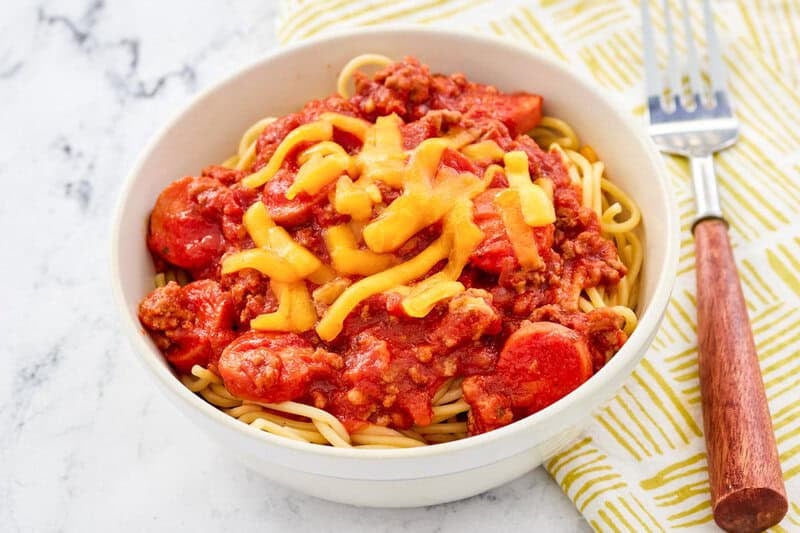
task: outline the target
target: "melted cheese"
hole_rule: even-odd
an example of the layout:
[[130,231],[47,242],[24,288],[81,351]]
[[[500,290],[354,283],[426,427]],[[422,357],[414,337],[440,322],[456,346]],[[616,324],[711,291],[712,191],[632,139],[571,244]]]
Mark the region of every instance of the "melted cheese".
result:
[[315,156],[319,156],[323,157],[335,154],[346,156],[349,154],[338,144],[332,141],[322,141],[304,150],[298,157],[298,164],[303,165]]
[[279,301],[279,307],[275,312],[262,314],[251,320],[250,325],[252,329],[276,331],[291,331],[291,323],[289,313],[291,308],[292,300],[288,284],[279,282],[272,280],[270,284],[271,289]]
[[253,268],[273,279],[284,282],[291,282],[306,278],[319,270],[324,265],[309,250],[294,241],[287,231],[273,222],[263,203],[259,201],[252,205],[243,216],[243,222],[256,247],[231,254],[224,259],[222,265],[222,273],[226,274],[246,268]]
[[508,188],[498,193],[495,197],[494,202],[499,208],[506,231],[517,259],[521,266],[526,269],[538,269],[543,266],[543,262],[538,252],[537,244],[531,229],[524,218],[518,191]]
[[315,310],[305,282],[299,281],[292,283],[282,283],[272,280],[270,286],[279,301],[279,307],[275,312],[262,314],[250,321],[251,328],[261,330],[302,332],[312,329],[317,319]]
[[387,207],[376,220],[366,226],[363,234],[365,242],[370,249],[377,253],[396,251],[412,236],[440,219],[448,208],[440,197],[432,196],[432,182],[441,160],[442,154],[449,144],[443,139],[435,138],[423,141],[416,150],[409,163],[405,177],[405,192]]
[[527,155],[521,151],[515,151],[505,154],[504,158],[506,174],[510,188],[516,190],[519,196],[520,205],[526,224],[535,227],[550,224],[555,221],[555,211],[552,202],[542,188],[532,183],[529,171]]
[[380,191],[376,185],[372,183],[365,185],[357,185],[347,176],[342,175],[339,179],[335,190],[333,202],[334,208],[338,213],[351,216],[355,220],[363,221],[371,219],[374,204],[378,203],[383,199]]
[[326,141],[331,139],[333,135],[333,127],[329,122],[319,121],[303,125],[290,132],[279,145],[267,164],[257,172],[249,175],[242,180],[242,184],[250,188],[256,188],[271,180],[280,168],[288,154],[298,145],[303,142],[313,142]]
[[352,282],[346,278],[335,278],[325,283],[314,290],[312,294],[312,298],[315,303],[322,306],[328,306],[332,304]]
[[408,261],[363,279],[348,287],[330,307],[317,324],[316,331],[320,338],[327,341],[334,339],[341,331],[345,318],[365,299],[376,294],[386,291],[398,286],[405,285],[423,276],[437,263],[448,256],[449,249],[447,241],[444,237],[440,237],[419,254]]
[[350,158],[346,155],[333,153],[325,156],[314,155],[304,164],[300,168],[293,183],[288,189],[285,195],[287,199],[293,200],[299,192],[305,192],[311,195],[315,195],[327,185],[335,181],[345,172],[350,168]]
[[[350,223],[325,228],[323,236],[332,264],[325,265],[307,249],[294,241],[289,233],[272,221],[264,205],[259,201],[246,212],[243,223],[257,247],[228,255],[223,262],[223,274],[253,267],[269,277],[280,303],[277,311],[257,317],[251,324],[253,328],[303,332],[316,326],[317,335],[328,342],[338,335],[347,316],[366,298],[388,290],[403,294],[402,307],[409,316],[424,317],[439,303],[466,290],[458,280],[470,257],[484,237],[472,218],[472,198],[486,190],[498,172],[505,172],[510,187],[498,194],[495,200],[520,263],[524,268],[538,268],[542,265],[531,228],[554,222],[553,183],[543,178],[532,184],[526,154],[521,151],[506,153],[493,141],[474,142],[475,133],[454,127],[443,137],[423,140],[414,150],[403,149],[402,121],[396,114],[377,118],[375,125],[358,118],[326,112],[316,121],[296,128],[282,141],[265,167],[242,180],[247,187],[258,187],[271,180],[297,146],[308,145],[296,158],[300,166],[286,196],[290,201],[303,192],[314,196],[333,184],[329,199],[336,213],[350,217]],[[442,221],[442,233],[434,242],[410,260],[398,264],[394,254],[421,230]],[[503,162],[489,165],[482,178],[440,164],[446,150],[460,151],[464,156],[479,163]],[[363,142],[361,150],[351,155],[334,140],[334,130],[349,133]],[[385,188],[399,190],[399,196],[391,202],[385,202]],[[425,277],[442,260],[447,262],[438,273]],[[317,285],[312,301],[305,279]],[[317,323],[315,302],[323,314]]]
[[363,143],[367,133],[373,125],[369,122],[359,118],[330,112],[320,115],[320,120],[328,123],[337,129],[351,134],[358,138]]
[[393,188],[402,188],[404,184],[406,166],[408,159],[408,155],[403,149],[402,135],[400,129],[402,121],[395,113],[387,116],[377,118],[375,125],[367,132],[362,149],[355,157],[356,163],[360,176],[360,181],[363,186],[380,181]]
[[378,254],[369,250],[361,250],[351,229],[347,224],[337,225],[324,229],[324,239],[330,255],[334,269],[341,274],[367,276],[383,271],[394,263],[394,257],[389,254]]
[[421,142],[409,164],[404,193],[387,207],[375,220],[364,228],[364,241],[371,250],[381,253],[394,251],[398,249],[411,237],[424,228],[441,220],[444,215],[448,213],[459,198],[465,197],[470,199],[486,189],[490,180],[481,180],[471,173],[460,173],[448,167],[439,168],[442,155],[445,149],[450,148],[448,141],[443,139],[429,139]]
[[461,153],[471,160],[478,162],[487,162],[502,161],[505,153],[495,141],[487,140],[465,146],[461,149]]
[[460,276],[472,253],[483,240],[484,235],[472,219],[472,202],[464,198],[460,198],[447,216],[443,230],[443,237],[447,240],[450,250],[448,257],[448,262],[441,271],[416,284],[405,296],[402,302],[403,309],[409,316],[416,317],[426,316],[438,302],[456,295],[464,291],[464,286],[456,281]]
[[449,147],[456,151],[465,147],[476,138],[476,133],[462,128],[456,127],[451,129],[443,138],[448,142]]
[[465,290],[463,284],[457,281],[438,280],[436,283],[422,283],[410,291],[404,298],[402,302],[402,306],[404,310],[409,316],[420,318],[428,315],[435,305],[440,301],[451,298]]
[[274,280],[285,282],[290,282],[297,281],[303,278],[294,268],[291,264],[270,250],[259,248],[254,248],[235,253],[223,259],[221,271],[222,274],[229,274],[247,268],[252,268],[269,277]]

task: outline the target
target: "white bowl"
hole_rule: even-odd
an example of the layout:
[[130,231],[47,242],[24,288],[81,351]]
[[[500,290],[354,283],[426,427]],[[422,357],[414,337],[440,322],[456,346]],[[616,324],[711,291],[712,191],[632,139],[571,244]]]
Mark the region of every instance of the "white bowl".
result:
[[[495,38],[418,27],[386,26],[333,35],[276,50],[198,96],[153,138],[126,181],[113,222],[112,276],[114,293],[124,327],[147,370],[174,404],[224,446],[228,456],[236,457],[266,477],[320,498],[364,506],[420,506],[456,500],[488,490],[526,473],[575,437],[592,411],[612,396],[626,379],[650,345],[667,306],[676,270],[679,234],[663,161],[640,126],[610,102],[604,91],[564,66],[533,51]],[[367,51],[397,58],[413,54],[438,73],[464,72],[473,81],[493,84],[506,91],[523,90],[544,95],[546,113],[566,119],[602,156],[612,177],[640,205],[643,215],[644,258],[638,328],[610,362],[577,390],[540,412],[502,428],[459,441],[421,448],[392,450],[341,449],[297,442],[256,430],[223,413],[183,387],[137,320],[137,304],[151,290],[154,270],[145,242],[148,215],[160,191],[176,178],[197,173],[206,165],[225,159],[233,150],[243,130],[260,117],[290,113],[309,100],[333,93],[338,70],[353,56]]]

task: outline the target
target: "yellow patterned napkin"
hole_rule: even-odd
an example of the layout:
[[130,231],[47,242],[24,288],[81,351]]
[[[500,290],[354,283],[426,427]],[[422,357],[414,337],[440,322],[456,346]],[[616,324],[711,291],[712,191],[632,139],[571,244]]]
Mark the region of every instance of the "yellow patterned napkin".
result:
[[[800,4],[795,0],[729,0],[715,3],[718,29],[724,44],[729,80],[742,124],[741,141],[715,159],[723,200],[756,339],[790,502],[789,515],[774,531],[800,530],[800,246],[800,94]],[[617,396],[598,411],[577,442],[545,463],[548,471],[596,531],[714,530],[707,477],[698,381],[692,238],[688,229],[694,210],[686,161],[676,158],[666,159],[680,211],[683,234],[678,280],[666,319],[650,351]],[[346,0],[311,1],[285,0],[276,33],[282,43],[300,40],[332,29],[389,22],[410,22],[467,28],[502,36],[545,52],[589,73],[597,83],[624,98],[632,114],[643,116],[643,69],[637,0],[515,0]],[[691,1],[696,34],[702,35],[700,2]],[[655,20],[663,20],[659,1],[650,6]],[[680,12],[680,2],[672,0],[674,12]]]

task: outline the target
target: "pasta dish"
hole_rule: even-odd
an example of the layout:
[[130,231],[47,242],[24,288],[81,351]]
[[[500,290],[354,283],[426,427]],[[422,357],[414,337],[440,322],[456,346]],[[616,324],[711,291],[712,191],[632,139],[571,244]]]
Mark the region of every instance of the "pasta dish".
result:
[[411,56],[399,61],[368,53],[353,59],[341,70],[335,95],[309,102],[295,114],[261,119],[244,132],[234,156],[195,175],[176,180],[160,193],[150,216],[147,242],[156,270],[155,288],[139,305],[139,320],[185,385],[215,406],[252,427],[288,438],[323,445],[366,448],[413,447],[451,441],[502,427],[547,407],[580,386],[612,358],[636,327],[637,282],[643,261],[637,230],[641,216],[636,204],[605,175],[604,165],[565,121],[542,115],[543,97],[525,92],[503,93],[494,87],[469,81],[463,74],[439,75]]

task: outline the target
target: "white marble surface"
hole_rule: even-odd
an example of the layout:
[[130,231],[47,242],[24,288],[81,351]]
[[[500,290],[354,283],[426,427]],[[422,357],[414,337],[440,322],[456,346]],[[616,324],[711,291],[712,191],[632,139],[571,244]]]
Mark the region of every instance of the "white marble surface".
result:
[[332,504],[284,489],[249,472],[181,417],[151,385],[121,335],[109,293],[109,216],[123,177],[149,135],[196,92],[275,45],[273,28],[277,5],[269,0],[223,1],[96,0],[32,1],[0,1],[0,299],[0,531],[174,531],[178,530],[285,531],[509,531],[513,530],[574,531],[588,527],[542,469],[498,489],[466,501],[423,509],[368,510]]

